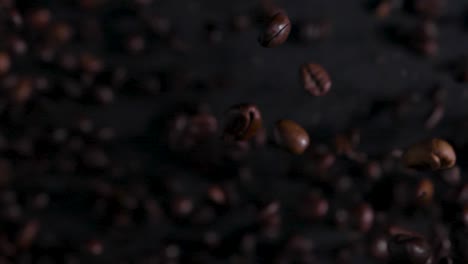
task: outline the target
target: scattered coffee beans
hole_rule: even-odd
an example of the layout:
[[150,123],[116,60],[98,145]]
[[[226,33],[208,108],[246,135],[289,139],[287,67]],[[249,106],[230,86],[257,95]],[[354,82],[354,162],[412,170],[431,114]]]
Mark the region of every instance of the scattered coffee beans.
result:
[[446,169],[450,168],[454,166],[456,162],[456,155],[454,150],[452,146],[446,141],[438,138],[427,140],[413,145],[407,149],[402,158],[405,165],[411,168],[424,169],[430,169],[435,170]]
[[284,43],[288,38],[291,31],[291,23],[287,15],[284,11],[280,11],[272,16],[270,20],[267,24],[266,27],[261,34],[259,38],[259,42],[263,47],[272,48],[276,47]]
[[262,126],[262,119],[261,114],[259,110],[255,105],[249,104],[240,104],[232,107],[227,111],[224,131],[223,138],[226,140],[248,140],[255,136],[256,134]]
[[301,66],[300,73],[302,84],[305,90],[314,96],[322,96],[328,93],[331,87],[332,82],[327,72],[321,65],[313,63],[308,63],[310,64],[305,64]]
[[308,147],[310,143],[310,139],[308,133],[300,125],[293,121],[289,120],[278,120],[276,124],[274,132],[274,136],[276,144],[294,154],[302,154]]

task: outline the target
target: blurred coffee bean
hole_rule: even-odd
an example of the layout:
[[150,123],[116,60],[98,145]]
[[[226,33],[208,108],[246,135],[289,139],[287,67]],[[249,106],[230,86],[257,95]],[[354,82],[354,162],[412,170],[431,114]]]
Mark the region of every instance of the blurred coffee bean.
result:
[[307,92],[314,96],[322,96],[328,93],[331,87],[332,82],[326,70],[319,64],[310,63],[302,65],[300,71],[301,81],[304,88]]
[[425,18],[438,18],[444,13],[447,0],[412,0],[413,4],[414,11],[419,15]]
[[450,184],[448,185],[456,186],[460,183],[461,179],[461,173],[460,168],[459,166],[455,166],[452,168],[448,169],[441,172],[441,176],[445,183]]
[[57,43],[62,44],[69,42],[72,38],[74,34],[73,28],[71,28],[69,24],[62,22],[61,23],[57,23],[53,25],[51,30],[50,31],[50,37],[53,41]]
[[261,114],[259,110],[255,105],[249,104],[241,104],[233,106],[228,110],[226,114],[226,118],[223,135],[223,138],[228,141],[233,140],[247,140],[255,136],[256,134],[262,126],[262,119]]
[[428,129],[432,129],[434,128],[440,123],[444,116],[445,110],[445,106],[441,104],[436,104],[431,111],[430,115],[428,117],[425,122],[425,127]]
[[7,73],[10,69],[11,63],[9,54],[5,52],[0,52],[0,75],[3,75]]
[[362,203],[352,210],[351,219],[355,228],[362,232],[367,232],[373,227],[374,221],[374,212],[372,208],[369,204],[365,203]]
[[[20,56],[25,54],[28,50],[28,45],[25,40],[17,36],[11,36],[8,41],[9,43],[10,50],[15,54]],[[1,65],[0,67],[0,69],[1,69]],[[0,70],[0,71],[1,73],[2,71]]]
[[299,155],[303,153],[308,148],[310,143],[310,139],[307,131],[298,124],[291,120],[287,120],[283,119],[276,122],[274,134],[275,143],[280,147],[288,151],[293,154]]
[[146,42],[143,36],[139,35],[132,35],[128,37],[126,41],[126,50],[133,54],[143,52],[146,46]]
[[417,204],[422,205],[428,205],[432,202],[434,194],[434,186],[433,182],[429,179],[426,178],[419,181],[416,187],[415,196],[417,197],[415,197]]
[[332,28],[332,22],[326,19],[322,19],[322,20],[311,21],[303,22],[303,23],[299,25],[299,40],[308,43],[321,40],[328,38],[331,34]]
[[38,231],[39,233],[40,224],[39,222],[35,220],[30,220],[32,221],[27,222],[21,230],[17,236],[16,241],[17,246],[22,249],[28,249],[34,241],[36,238]]
[[210,22],[205,25],[205,29],[208,41],[212,44],[217,44],[221,42],[222,42],[224,35],[223,31],[221,29],[218,24],[214,22]]
[[315,221],[316,220],[323,219],[327,215],[329,207],[328,201],[327,200],[316,193],[309,193],[305,198],[303,201],[303,205],[301,207],[301,214],[309,220]]
[[427,264],[430,259],[432,255],[432,250],[428,242],[423,238],[404,235],[398,235],[390,237],[388,244],[389,243],[390,263],[398,263],[421,264]]
[[280,11],[272,16],[260,35],[259,42],[263,47],[272,48],[276,47],[286,42],[288,38],[291,31],[291,23],[287,15],[284,11]]
[[439,49],[438,38],[438,30],[437,25],[430,21],[423,21],[417,25],[409,35],[409,45],[419,53],[423,55],[431,57],[436,55]]
[[29,25],[31,28],[40,30],[45,29],[48,25],[51,19],[51,14],[49,10],[45,8],[40,8],[30,12],[28,15],[28,19]]
[[377,237],[372,240],[371,241],[369,246],[370,254],[375,258],[379,260],[386,260],[388,257],[388,244],[387,239],[383,236],[381,237]]
[[419,169],[426,169],[439,170],[446,169],[450,168],[454,166],[456,162],[456,155],[452,146],[444,140],[435,138],[434,139],[426,140],[413,145],[407,149],[402,158],[404,163],[407,167]]

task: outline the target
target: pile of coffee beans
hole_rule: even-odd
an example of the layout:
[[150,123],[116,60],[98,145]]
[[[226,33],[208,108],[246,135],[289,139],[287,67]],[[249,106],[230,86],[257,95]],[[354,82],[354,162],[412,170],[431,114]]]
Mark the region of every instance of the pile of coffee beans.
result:
[[271,1],[159,0],[0,0],[0,191],[0,264],[156,263],[243,264],[331,263],[468,264],[468,218],[467,137],[468,63],[466,55],[468,4],[461,0],[382,0],[360,1],[326,0]]

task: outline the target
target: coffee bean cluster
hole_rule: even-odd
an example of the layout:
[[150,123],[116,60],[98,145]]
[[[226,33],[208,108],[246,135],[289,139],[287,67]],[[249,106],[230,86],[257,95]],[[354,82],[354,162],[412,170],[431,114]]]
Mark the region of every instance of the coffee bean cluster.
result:
[[[409,70],[383,67],[403,57],[418,60],[412,67],[434,66],[458,82],[458,92],[468,80],[468,60],[461,56],[446,61],[433,61],[450,49],[445,41],[448,26],[451,35],[466,30],[465,14],[454,14],[449,1],[429,0],[343,2],[332,8],[344,10],[351,23],[366,23],[367,31],[346,33],[347,26],[334,21],[327,0],[311,9],[312,1],[284,1],[281,7],[268,0],[238,2],[130,0],[17,1],[0,0],[0,264],[77,263],[214,263],[397,263],[420,264],[466,263],[468,259],[468,185],[465,160],[467,145],[465,113],[450,104],[466,97],[466,91],[454,100],[454,91],[441,83],[427,84]],[[404,76],[404,93],[394,94],[385,81]],[[378,94],[384,96],[351,110],[349,103],[356,99]],[[295,53],[296,49],[324,50],[335,45],[334,54],[313,55]],[[358,75],[373,60],[372,69],[382,67],[382,76]],[[375,84],[373,95],[357,95],[355,86]],[[324,109],[336,108],[328,113],[308,111],[311,104]],[[380,45],[390,50],[391,57],[379,56]],[[356,49],[365,49],[369,57],[359,57]],[[360,42],[371,41],[373,47],[357,47]],[[248,47],[249,52],[238,52],[237,47]],[[417,89],[422,82],[428,93]],[[416,134],[407,131],[417,126]],[[254,87],[248,79],[258,81]]]

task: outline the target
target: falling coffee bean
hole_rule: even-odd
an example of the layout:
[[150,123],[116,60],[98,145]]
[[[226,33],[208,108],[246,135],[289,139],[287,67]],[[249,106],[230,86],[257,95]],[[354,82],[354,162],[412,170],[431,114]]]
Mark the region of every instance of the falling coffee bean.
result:
[[290,120],[279,120],[276,124],[274,132],[274,138],[277,145],[285,149],[294,154],[302,154],[308,147],[310,143],[310,139],[308,133],[299,125],[295,122]]
[[308,63],[310,64],[305,64],[301,66],[300,72],[302,84],[307,92],[314,96],[322,96],[328,93],[331,87],[332,83],[329,75],[325,69],[321,65],[313,63]]
[[434,193],[434,186],[433,182],[429,179],[423,179],[417,184],[416,189],[416,202],[420,205],[427,205],[431,203],[433,199]]
[[272,16],[270,20],[267,24],[266,27],[259,37],[259,42],[263,47],[272,48],[276,47],[282,44],[287,40],[289,35],[291,31],[291,23],[287,15],[284,11],[280,11]]
[[429,244],[426,240],[420,237],[417,237],[405,235],[397,235],[390,238],[389,243],[390,263],[426,264],[430,261],[432,254],[431,246]]
[[456,155],[454,150],[452,146],[446,141],[438,138],[427,140],[413,145],[408,149],[406,151],[403,156],[403,161],[406,166],[410,168],[423,169],[428,169],[437,170],[446,169],[450,168],[454,166],[456,162]]
[[224,131],[223,138],[228,141],[234,140],[239,141],[244,141],[249,139],[256,135],[256,134],[262,126],[262,119],[261,114],[259,110],[255,105],[249,104],[240,104],[232,107],[227,111]]

